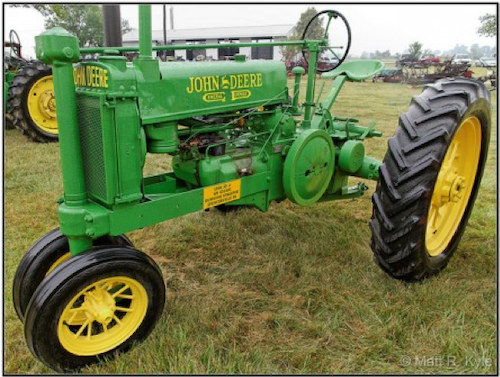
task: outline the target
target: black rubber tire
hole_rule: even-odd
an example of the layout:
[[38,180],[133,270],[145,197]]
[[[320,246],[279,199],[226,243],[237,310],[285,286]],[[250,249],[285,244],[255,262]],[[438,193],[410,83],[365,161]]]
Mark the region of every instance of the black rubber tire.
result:
[[[62,372],[78,371],[79,368],[98,362],[101,357],[113,357],[119,352],[125,352],[136,342],[144,340],[151,332],[162,313],[165,301],[165,286],[160,269],[152,259],[140,251],[127,247],[99,247],[70,259],[64,265],[57,269],[44,280],[34,294],[27,309],[25,325],[25,336],[29,349],[39,360],[50,368]],[[143,285],[148,295],[148,305],[145,317],[136,331],[129,338],[114,349],[98,355],[88,356],[77,356],[67,351],[60,343],[57,334],[58,321],[64,308],[75,295],[90,284],[101,279],[115,276],[124,276],[133,278]]]
[[[40,284],[45,278],[50,268],[60,257],[69,252],[69,246],[67,238],[57,228],[43,236],[33,244],[23,257],[16,271],[13,284],[13,301],[16,312],[20,320],[24,321],[26,309],[33,294]],[[113,245],[128,246],[133,246],[131,241],[125,235],[119,236],[104,236],[99,238],[94,241],[95,246]]]
[[30,89],[39,80],[46,76],[52,75],[52,69],[40,62],[30,62],[20,69],[14,78],[10,87],[9,92],[7,109],[8,115],[13,125],[32,141],[44,143],[49,142],[54,142],[58,141],[58,134],[53,134],[46,132],[37,126],[30,115],[27,104],[27,100]]
[[6,130],[10,130],[15,129],[15,128],[13,124],[9,115],[5,114],[4,119],[4,129]]
[[[389,139],[387,152],[379,171],[380,176],[373,198],[373,211],[370,227],[372,232],[371,245],[376,261],[384,271],[395,278],[410,282],[419,281],[436,274],[445,268],[456,249],[465,229],[475,201],[486,162],[491,126],[491,105],[489,92],[481,82],[469,79],[445,79],[426,86],[422,94],[414,97],[408,110],[400,116],[399,125],[394,136]],[[429,208],[436,180],[449,145],[463,119],[471,115],[477,116],[481,123],[482,135],[482,142],[478,169],[469,202],[456,232],[448,245],[440,255],[433,257],[428,254],[425,244],[425,233]]]

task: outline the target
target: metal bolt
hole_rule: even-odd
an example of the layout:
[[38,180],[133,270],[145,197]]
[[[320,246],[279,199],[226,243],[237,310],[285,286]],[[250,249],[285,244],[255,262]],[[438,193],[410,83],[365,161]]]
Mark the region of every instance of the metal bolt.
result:
[[66,57],[71,59],[73,57],[74,53],[73,49],[69,47],[65,47],[63,50],[63,52]]

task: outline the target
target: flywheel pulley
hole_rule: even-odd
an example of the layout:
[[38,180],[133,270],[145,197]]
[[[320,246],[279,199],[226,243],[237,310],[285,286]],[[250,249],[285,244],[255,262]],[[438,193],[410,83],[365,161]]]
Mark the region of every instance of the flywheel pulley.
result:
[[288,199],[299,205],[306,206],[313,204],[321,198],[328,186],[334,171],[335,157],[335,149],[331,137],[326,131],[317,129],[310,129],[303,132],[295,141],[292,145],[285,160],[283,179],[284,190]]

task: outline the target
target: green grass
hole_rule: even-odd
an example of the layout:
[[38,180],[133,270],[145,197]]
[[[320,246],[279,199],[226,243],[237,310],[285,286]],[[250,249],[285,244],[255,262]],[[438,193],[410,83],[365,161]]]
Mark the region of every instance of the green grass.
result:
[[[213,211],[196,213],[128,234],[137,248],[152,256],[161,267],[168,291],[166,308],[158,325],[146,341],[116,359],[83,369],[83,373],[268,373],[496,373],[496,206],[496,130],[494,126],[486,172],[476,204],[458,251],[445,271],[437,277],[419,284],[407,285],[388,277],[373,263],[368,224],[371,214],[371,193],[376,184],[369,182],[370,191],[360,199],[318,204],[309,208],[298,207],[287,201],[273,205],[268,213],[247,209],[226,215]],[[62,191],[57,144],[32,144],[14,130],[5,133],[4,282],[5,328],[4,357],[5,373],[47,373],[52,372],[31,355],[25,344],[22,325],[16,316],[12,302],[12,280],[18,264],[24,253],[37,238],[57,226],[56,201]],[[364,126],[374,119],[385,137],[367,141],[367,151],[382,160],[386,149],[386,141],[394,132],[399,114],[406,109],[412,96],[421,91],[401,84],[347,83],[334,108],[335,114],[359,118]],[[151,174],[169,168],[169,157],[150,155],[145,172]],[[496,91],[491,100],[496,105]]]

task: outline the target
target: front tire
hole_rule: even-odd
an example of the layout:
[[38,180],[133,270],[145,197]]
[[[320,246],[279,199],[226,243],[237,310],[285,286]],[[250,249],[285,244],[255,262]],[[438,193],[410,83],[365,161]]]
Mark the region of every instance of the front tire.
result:
[[[62,234],[58,227],[36,241],[25,254],[21,260],[16,271],[13,284],[13,300],[15,309],[19,319],[23,322],[28,304],[33,294],[40,284],[53,270],[71,257],[68,240],[66,236]],[[111,236],[107,235],[94,240],[94,246],[112,245],[133,246],[130,240],[125,235],[115,236]]]
[[44,280],[34,294],[27,309],[25,324],[25,336],[29,349],[43,363],[54,370],[63,372],[76,371],[80,368],[98,362],[101,357],[114,357],[117,353],[127,351],[134,343],[144,340],[152,330],[161,315],[165,300],[165,288],[160,269],[151,258],[137,250],[127,247],[101,247],[73,257]]
[[486,162],[491,128],[491,111],[490,96],[483,83],[472,79],[443,79],[434,84],[428,85],[420,96],[414,98],[408,111],[402,114],[395,134],[388,142],[389,147],[380,170],[380,177],[373,198],[373,213],[370,225],[372,233],[371,246],[376,261],[384,271],[395,278],[410,282],[418,281],[436,274],[445,268],[456,249],[463,234],[475,201]]

